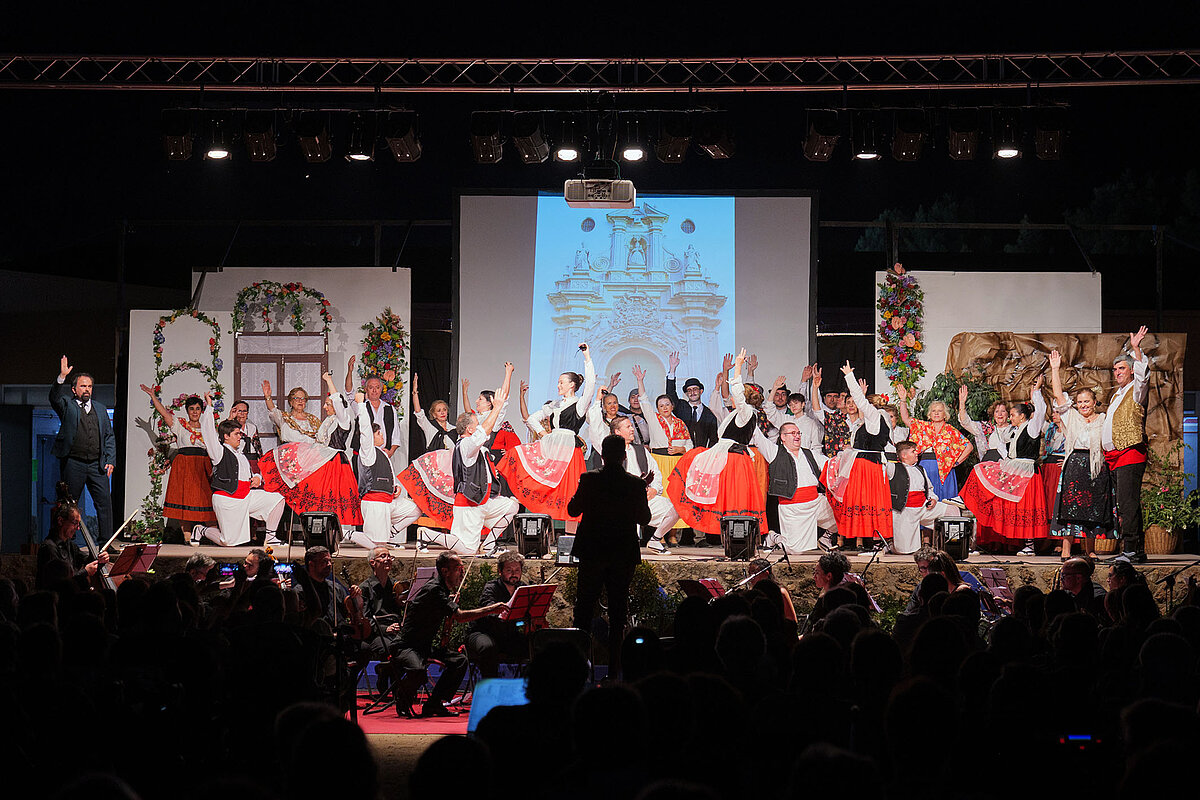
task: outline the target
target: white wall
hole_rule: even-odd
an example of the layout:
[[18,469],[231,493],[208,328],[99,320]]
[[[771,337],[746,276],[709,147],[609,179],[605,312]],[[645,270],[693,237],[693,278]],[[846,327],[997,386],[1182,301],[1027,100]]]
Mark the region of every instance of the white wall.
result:
[[[937,375],[945,369],[948,347],[953,337],[962,332],[1042,332],[1101,333],[1101,275],[1084,272],[934,272],[914,271],[909,274],[916,278],[924,294],[924,362],[927,372],[917,386],[928,390]],[[876,339],[874,391],[891,392],[891,386],[879,364],[878,349],[881,343]],[[878,291],[876,287],[874,325],[878,324]],[[876,285],[885,282],[885,272],[876,272]]]

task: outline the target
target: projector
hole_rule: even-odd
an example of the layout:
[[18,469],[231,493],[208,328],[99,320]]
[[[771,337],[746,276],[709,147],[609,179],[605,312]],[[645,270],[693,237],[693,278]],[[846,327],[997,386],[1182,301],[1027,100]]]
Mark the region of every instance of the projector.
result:
[[628,180],[594,179],[575,179],[564,182],[564,197],[569,207],[576,208],[634,208],[636,201],[636,191],[632,182]]

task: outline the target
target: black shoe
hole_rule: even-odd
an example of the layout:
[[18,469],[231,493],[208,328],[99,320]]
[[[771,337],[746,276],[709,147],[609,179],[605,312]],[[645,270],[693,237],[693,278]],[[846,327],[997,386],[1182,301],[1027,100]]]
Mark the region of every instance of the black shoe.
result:
[[1148,562],[1148,558],[1146,552],[1142,550],[1140,550],[1133,554],[1132,562],[1136,564],[1145,564]]
[[411,701],[405,702],[398,699],[394,701],[394,707],[398,717],[408,719],[415,719],[412,709]]
[[711,546],[708,541],[704,538],[697,538],[694,542],[692,546],[698,548],[706,548]]
[[420,715],[421,718],[436,717],[454,717],[459,716],[459,712],[448,709],[442,703],[427,703],[423,705]]

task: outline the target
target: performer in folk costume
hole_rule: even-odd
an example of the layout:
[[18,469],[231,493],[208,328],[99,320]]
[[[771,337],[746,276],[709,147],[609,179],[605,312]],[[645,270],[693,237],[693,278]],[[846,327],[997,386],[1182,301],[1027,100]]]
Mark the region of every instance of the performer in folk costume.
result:
[[[358,482],[364,531],[351,533],[350,540],[370,552],[377,545],[392,543],[403,543],[405,529],[420,517],[420,512],[414,502],[406,496],[402,487],[397,481],[385,447],[386,437],[380,423],[372,423],[363,391],[356,394],[361,447],[354,458]],[[366,438],[368,430],[371,436],[370,441]]]
[[559,377],[558,388],[560,399],[537,410],[526,421],[531,428],[538,428],[547,418],[551,423],[552,431],[536,441],[510,449],[501,460],[497,468],[504,477],[517,500],[532,512],[547,514],[554,519],[569,521],[568,529],[572,530],[579,519],[570,517],[566,508],[578,485],[579,477],[584,471],[583,443],[577,435],[584,423],[587,409],[596,386],[596,377],[590,350],[585,342],[580,345],[584,359],[584,374],[564,373]]
[[1065,447],[1064,424],[1060,409],[1054,405],[1058,402],[1052,396],[1051,409],[1043,432],[1041,454],[1042,474],[1051,531],[1051,536],[1055,535],[1054,509],[1057,503],[1057,496],[1061,475],[1062,464],[1066,457]]
[[242,454],[246,456],[250,463],[252,472],[259,473],[258,462],[263,453],[261,441],[257,427],[248,419],[249,413],[249,404],[244,400],[240,400],[233,403],[230,409],[229,419],[238,422],[242,430]]
[[973,436],[976,450],[979,454],[979,461],[997,461],[1004,457],[1013,434],[1013,427],[1010,423],[1008,404],[1002,400],[994,402],[989,408],[987,421],[977,422],[969,416],[966,406],[968,391],[966,386],[960,387],[958,417],[960,425]]
[[789,420],[781,423],[779,430],[779,444],[772,443],[759,428],[754,430],[752,439],[759,452],[768,463],[768,494],[778,498],[779,506],[778,513],[779,531],[769,533],[764,542],[768,548],[781,546],[786,554],[818,549],[818,527],[837,533],[837,522],[826,495],[826,489],[820,482],[821,471],[827,459],[820,451],[802,447],[803,435],[797,423]]
[[667,493],[682,519],[692,528],[707,534],[719,534],[721,517],[727,515],[758,516],[761,530],[766,530],[765,497],[759,486],[750,444],[754,431],[758,426],[758,416],[748,397],[749,391],[742,381],[742,367],[747,355],[744,347],[734,361],[734,372],[728,386],[735,411],[719,423],[717,443],[709,448],[697,447],[687,452],[675,466],[668,480]]
[[328,415],[323,423],[306,411],[307,393],[297,386],[288,393],[289,412],[282,411],[273,403],[270,381],[262,381],[262,388],[269,415],[277,428],[281,444],[262,456],[259,463],[265,489],[283,494],[291,510],[296,513],[327,511],[335,513],[343,526],[362,525],[362,520],[357,479],[345,449],[349,444],[351,421],[348,403],[337,391],[331,373],[322,375],[330,394],[324,406]]
[[900,413],[896,406],[889,404],[884,404],[878,406],[885,416],[885,421],[890,427],[889,441],[885,448],[885,457],[889,463],[899,463],[897,447],[898,443],[909,440],[909,429],[901,424]]
[[[635,364],[633,373],[637,381],[636,398],[638,406],[650,413],[645,438],[657,467],[659,476],[670,476],[675,466],[685,453],[693,447],[688,427],[684,421],[674,414],[675,405],[669,395],[661,394],[656,398],[652,407],[645,385],[645,370]],[[687,526],[677,518],[673,528],[679,529]],[[674,534],[667,532],[667,543],[673,543]]]
[[[363,388],[369,419],[371,423],[380,425],[385,439],[384,449],[390,459],[399,447],[400,428],[397,421],[395,410],[392,404],[383,400],[384,380],[378,375],[371,375],[364,380]],[[353,379],[356,356],[352,355],[348,359],[345,385],[346,397],[350,397],[354,391]],[[353,412],[357,416],[357,409]]]
[[[498,462],[507,450],[521,444],[521,440],[510,423],[503,419],[503,415],[485,445],[494,463]],[[472,404],[469,400],[469,379],[463,379],[462,384],[464,408],[473,407],[477,420],[481,421],[489,415],[494,407],[496,392],[492,390],[484,390],[480,392]],[[508,493],[507,488],[502,485],[501,492]]]
[[418,390],[418,374],[412,373],[412,401],[413,417],[426,438],[426,453],[442,450],[452,450],[459,435],[455,425],[448,422],[449,412],[448,402],[441,399],[435,400],[431,405],[427,416],[422,410]]
[[821,391],[822,369],[814,364],[812,375],[812,387],[811,392],[815,411],[821,412],[822,417],[821,421],[824,433],[823,451],[825,455],[832,458],[851,445],[851,434],[846,409],[848,395],[837,391],[832,387],[822,395]]
[[[646,546],[649,550],[662,554],[669,554],[665,541],[666,535],[680,518],[672,503],[663,493],[663,475],[649,448],[636,442],[636,431],[631,418],[621,415],[610,423],[611,435],[619,435],[626,443],[625,467],[627,472],[645,480],[647,500],[651,513],[649,525],[655,529]],[[635,375],[639,368],[635,366]]]
[[609,391],[620,380],[620,371],[610,377],[608,382],[599,386],[594,400],[588,407],[586,417],[588,442],[591,448],[585,463],[589,469],[599,469],[603,465],[600,453],[603,440],[612,433],[611,424],[618,416],[625,416],[621,409],[618,396]]
[[901,554],[915,553],[922,545],[921,528],[930,526],[940,517],[955,513],[956,509],[940,502],[930,475],[918,462],[920,446],[911,441],[903,441],[897,444],[898,463],[888,462],[889,486],[892,502],[893,526],[893,550]]
[[[764,410],[768,419],[774,427],[767,435],[773,441],[778,442],[779,431],[785,422],[794,422],[801,431],[802,445],[805,449],[820,449],[823,443],[824,433],[823,421],[810,409],[816,407],[809,404],[804,393],[794,392],[787,395],[785,404],[781,407],[776,403],[780,391],[785,389],[786,376],[780,376],[777,380],[776,401],[764,404]],[[801,387],[810,399],[812,394],[811,385],[813,370],[816,365],[806,365],[802,370]]]
[[1148,394],[1149,360],[1139,346],[1149,331],[1144,325],[1130,336],[1130,353],[1122,353],[1112,362],[1113,376],[1118,387],[1109,401],[1107,415],[1101,432],[1105,458],[1112,473],[1124,558],[1145,563],[1143,518],[1141,504],[1141,489],[1147,461],[1147,444],[1145,432],[1145,419]]
[[949,424],[949,410],[943,402],[934,400],[927,410],[929,421],[911,418],[908,408],[908,393],[903,385],[896,385],[896,391],[899,401],[898,408],[901,420],[908,426],[908,437],[919,449],[919,464],[928,474],[934,490],[940,500],[946,500],[958,496],[958,485],[955,468],[970,456],[974,448],[961,433]]
[[994,545],[1006,539],[1025,543],[1017,555],[1034,555],[1034,540],[1048,537],[1049,530],[1042,476],[1039,469],[1040,443],[1046,412],[1046,404],[1040,392],[1041,376],[1034,384],[1031,403],[1013,403],[1008,413],[1012,428],[1006,459],[977,463],[960,494],[965,505],[977,518],[976,541],[984,545]]
[[1062,463],[1049,533],[1062,539],[1061,557],[1064,562],[1070,557],[1073,538],[1085,537],[1086,551],[1094,557],[1095,538],[1115,538],[1113,480],[1102,446],[1103,431],[1106,421],[1106,414],[1097,410],[1095,393],[1089,388],[1080,389],[1075,396],[1074,407],[1063,390],[1060,373],[1061,355],[1056,349],[1050,353],[1051,379],[1053,399],[1060,417],[1065,456]]
[[203,444],[212,464],[211,485],[212,489],[211,502],[217,519],[218,527],[196,524],[192,530],[191,544],[197,545],[205,538],[221,546],[240,546],[250,542],[250,517],[262,520],[270,531],[277,528],[285,508],[285,499],[281,494],[260,489],[263,481],[262,476],[251,473],[249,461],[241,451],[242,432],[237,422],[226,420],[217,425],[211,409],[212,397],[206,392],[200,419]]
[[[892,538],[892,502],[887,480],[885,450],[890,440],[890,429],[881,410],[869,401],[866,395],[866,382],[856,378],[848,360],[841,368],[850,396],[844,403],[851,445],[830,459],[825,466],[825,482],[832,497],[830,501],[838,521],[839,533],[843,540],[854,538],[861,550],[863,538],[874,541],[876,533],[886,538]],[[819,383],[819,369],[813,383]]]
[[552,429],[550,419],[546,417],[541,419],[536,425],[530,423],[531,417],[527,403],[527,398],[529,385],[527,381],[521,380],[519,391],[519,407],[521,419],[525,421],[526,429],[530,436],[531,442],[541,438],[550,433]]
[[148,395],[155,409],[166,422],[175,438],[175,452],[171,460],[163,511],[168,523],[189,531],[195,524],[213,524],[217,519],[212,507],[212,490],[209,484],[212,467],[199,423],[204,403],[199,396],[189,396],[185,402],[186,419],[172,412],[163,405],[151,387],[142,384],[139,388]]

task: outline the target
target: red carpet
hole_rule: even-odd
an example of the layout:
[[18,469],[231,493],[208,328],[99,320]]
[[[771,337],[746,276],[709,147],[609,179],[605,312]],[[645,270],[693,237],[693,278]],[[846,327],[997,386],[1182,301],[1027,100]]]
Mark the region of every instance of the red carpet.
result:
[[370,704],[366,694],[360,692],[358,699],[359,712],[358,723],[361,729],[368,734],[463,734],[467,732],[469,705],[451,707],[462,712],[458,717],[411,719],[398,717],[393,707],[368,715],[363,715],[361,710]]

